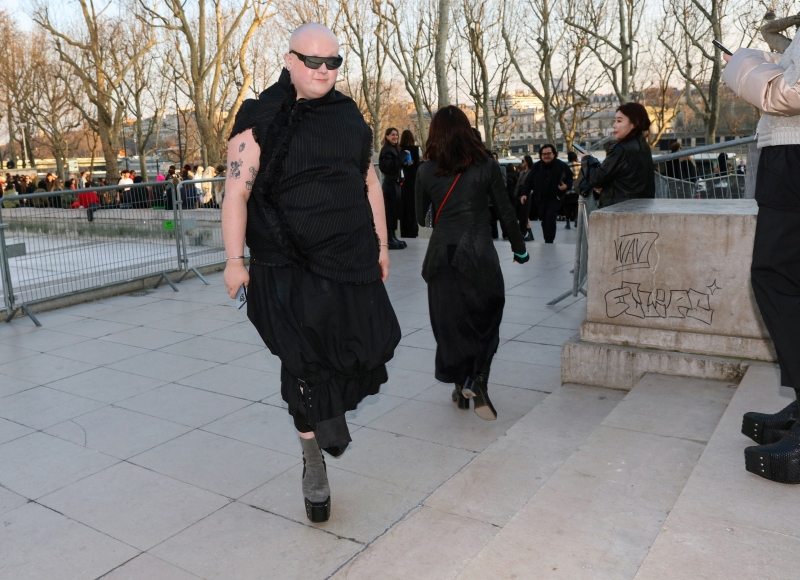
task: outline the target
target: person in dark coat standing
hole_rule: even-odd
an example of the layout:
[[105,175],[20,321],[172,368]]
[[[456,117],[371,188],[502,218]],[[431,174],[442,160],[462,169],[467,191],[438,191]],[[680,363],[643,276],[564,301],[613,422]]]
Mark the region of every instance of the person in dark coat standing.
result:
[[400,200],[400,185],[404,162],[398,149],[399,133],[397,129],[392,127],[387,129],[384,136],[382,147],[379,156],[379,168],[383,175],[382,189],[384,198],[388,236],[388,246],[390,250],[403,249],[407,246],[405,242],[398,240],[395,232],[397,228],[398,214],[398,208]]
[[557,152],[555,146],[546,143],[539,150],[540,161],[534,164],[527,179],[532,187],[533,194],[542,226],[543,235],[545,243],[553,243],[556,233],[556,220],[565,194],[572,185],[573,180],[572,171],[568,165],[557,158]]
[[421,163],[420,149],[416,144],[416,140],[413,133],[409,130],[404,130],[400,139],[401,156],[405,156],[403,170],[404,177],[401,187],[401,198],[399,219],[400,223],[400,234],[402,238],[416,238],[418,234],[418,227],[415,214],[415,186],[417,169]]
[[497,414],[488,396],[488,384],[491,362],[499,344],[499,329],[504,307],[504,283],[497,252],[492,240],[489,219],[489,203],[494,204],[509,236],[515,262],[526,263],[529,258],[504,186],[499,166],[487,153],[482,144],[474,135],[464,111],[448,105],[437,112],[431,123],[425,154],[427,162],[418,169],[416,188],[416,210],[418,223],[423,226],[429,205],[433,203],[434,227],[423,265],[422,275],[428,285],[429,312],[436,342],[435,377],[442,382],[456,384],[452,397],[461,409],[469,409],[469,398],[473,399],[475,413],[484,420],[496,420]]
[[532,180],[531,169],[533,165],[532,159],[529,155],[525,155],[522,161],[515,192],[518,226],[524,237],[524,241],[533,241],[534,239],[530,226],[530,222],[531,206],[533,202],[532,191]]
[[655,198],[655,176],[651,149],[645,137],[650,128],[651,122],[645,107],[638,103],[630,102],[618,107],[614,118],[613,131],[617,143],[612,146],[602,164],[589,153],[582,155],[582,166],[585,178],[593,188],[601,189],[599,203],[601,208],[632,199]]

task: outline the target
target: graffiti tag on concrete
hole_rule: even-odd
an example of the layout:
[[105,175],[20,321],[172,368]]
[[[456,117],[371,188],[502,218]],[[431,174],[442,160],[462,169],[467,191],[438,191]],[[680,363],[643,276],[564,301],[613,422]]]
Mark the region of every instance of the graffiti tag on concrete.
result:
[[655,289],[651,291],[642,290],[639,283],[635,283],[623,281],[621,287],[612,289],[605,294],[606,310],[608,318],[615,318],[624,314],[642,319],[647,318],[689,318],[697,320],[707,325],[711,325],[714,311],[710,304],[710,297],[717,288],[715,280],[708,288],[708,294],[691,289]]
[[636,233],[623,235],[614,241],[615,247],[615,266],[613,269],[613,274],[628,270],[650,268],[649,253],[660,234],[653,232],[640,232]]

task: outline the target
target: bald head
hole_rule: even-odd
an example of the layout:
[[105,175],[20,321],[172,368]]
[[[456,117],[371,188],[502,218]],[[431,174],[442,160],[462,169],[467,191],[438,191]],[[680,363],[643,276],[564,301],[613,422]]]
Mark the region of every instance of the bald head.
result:
[[306,23],[294,30],[289,40],[289,49],[298,51],[304,54],[311,54],[313,53],[304,53],[303,49],[307,50],[310,45],[325,45],[333,50],[330,54],[312,54],[318,56],[334,56],[338,55],[339,43],[337,38],[331,30],[322,24],[316,23]]
[[[285,64],[297,93],[298,99],[315,99],[324,96],[334,87],[338,74],[338,69],[329,70],[325,64],[316,69],[308,68],[301,59],[307,56],[326,57],[337,57],[339,52],[339,44],[338,40],[331,30],[321,24],[315,23],[308,23],[300,26],[292,34],[289,41],[289,50],[285,55]],[[304,56],[299,57],[297,53]]]

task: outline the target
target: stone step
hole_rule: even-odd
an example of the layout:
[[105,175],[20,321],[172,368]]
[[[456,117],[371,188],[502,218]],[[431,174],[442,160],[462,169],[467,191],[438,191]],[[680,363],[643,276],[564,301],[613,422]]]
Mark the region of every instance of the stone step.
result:
[[748,411],[776,412],[790,403],[794,394],[791,390],[780,388],[779,372],[774,365],[759,364],[750,366],[695,468],[636,576],[636,580],[687,578],[728,580],[732,578],[754,578],[789,579],[798,577],[797,555],[800,551],[800,504],[797,486],[774,483],[747,472],[744,467],[743,449],[755,443],[740,433],[743,414]]
[[419,509],[415,510],[376,541],[333,577],[337,579],[423,579],[437,580],[454,577],[512,518],[617,405],[625,394],[621,391],[576,385],[562,385],[516,423],[501,437],[431,495]]
[[[527,503],[456,577],[460,580],[562,577],[571,579],[634,578],[734,393],[734,383],[704,379],[646,374],[580,446],[537,491]],[[671,577],[695,577],[690,574]]]

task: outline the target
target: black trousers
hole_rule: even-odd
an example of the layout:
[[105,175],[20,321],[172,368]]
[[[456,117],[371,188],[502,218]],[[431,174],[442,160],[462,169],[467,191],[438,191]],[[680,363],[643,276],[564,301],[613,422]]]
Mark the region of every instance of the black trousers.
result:
[[398,182],[391,178],[386,177],[382,184],[382,188],[385,210],[388,235],[389,240],[396,238],[395,231],[397,228],[397,207],[400,194],[400,186]]
[[776,349],[781,372],[781,385],[800,390],[800,213],[778,210],[759,205],[751,271],[751,281],[757,304]]
[[555,197],[550,199],[542,199],[538,201],[538,206],[539,216],[541,220],[543,236],[545,243],[553,243],[556,235],[558,210],[559,211],[562,202]]
[[516,204],[516,210],[520,231],[524,234],[526,233],[528,228],[527,224],[529,219],[530,207],[532,203],[531,196],[528,196],[524,204],[517,199]]

